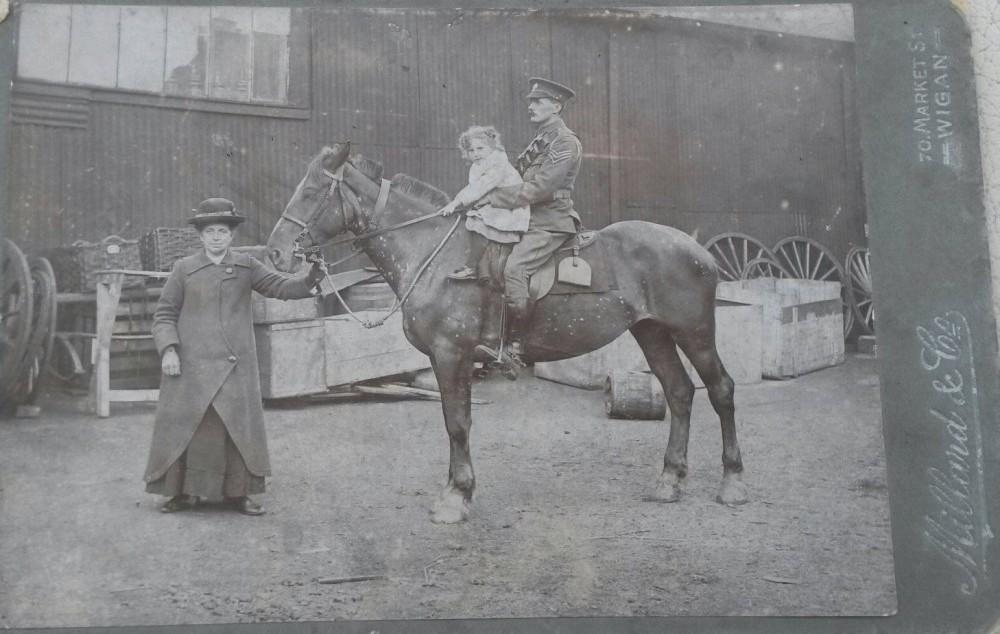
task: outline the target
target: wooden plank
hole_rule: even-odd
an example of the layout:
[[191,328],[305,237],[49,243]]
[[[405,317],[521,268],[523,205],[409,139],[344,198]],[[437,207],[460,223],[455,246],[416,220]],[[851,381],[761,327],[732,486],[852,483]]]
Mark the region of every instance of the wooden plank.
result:
[[108,417],[110,413],[109,399],[110,381],[109,373],[111,332],[114,319],[114,313],[120,298],[122,289],[123,275],[118,273],[102,276],[98,283],[96,291],[97,313],[96,361],[91,383],[93,398],[98,417]]
[[325,330],[323,320],[315,320],[265,325],[256,324],[254,329],[257,348],[262,397],[270,399],[300,396],[325,392],[328,386],[325,380],[325,364],[327,360],[324,349]]
[[621,80],[618,67],[621,54],[618,50],[618,41],[619,35],[617,30],[612,29],[609,35],[608,56],[608,133],[609,177],[608,181],[609,191],[609,223],[621,221],[623,201],[622,174],[623,164],[621,160],[622,155],[620,117],[621,99],[620,93],[622,89]]
[[515,156],[531,141],[535,134],[535,127],[530,121],[525,109],[527,104],[525,96],[528,92],[528,79],[534,76],[551,77],[553,69],[551,47],[550,20],[544,13],[538,12],[510,18],[508,26],[510,43],[508,49],[510,57],[511,77],[511,91],[506,104],[512,111],[511,130],[503,130],[507,140],[506,145],[509,153]]
[[313,64],[312,69],[314,100],[319,114],[311,131],[309,157],[319,148],[316,139],[327,143],[346,138],[361,144],[412,147],[419,146],[421,134],[419,47],[414,12],[390,9],[371,11],[352,9],[325,10],[313,9]]
[[[92,303],[96,302],[96,292],[90,292],[85,293],[77,292],[58,292],[56,296],[58,304],[87,303]],[[159,287],[152,287],[148,288],[143,288],[123,289],[121,293],[121,299],[129,300],[138,299],[143,297],[150,298],[158,298],[163,290]]]
[[[407,340],[402,330],[402,313],[395,313],[382,327],[367,329],[348,316],[338,316],[328,317],[323,320],[325,328],[326,385],[330,387],[374,379],[427,368],[431,366],[428,357],[414,348]],[[362,319],[374,319],[385,315],[385,311],[362,311],[356,314]]]
[[109,390],[108,395],[109,401],[116,402],[158,402],[159,394],[159,389],[141,389],[117,390]]
[[513,91],[510,57],[503,54],[510,46],[506,16],[497,12],[462,9],[422,14],[418,20],[421,130],[423,134],[421,144],[426,147],[456,148],[459,134],[472,125],[494,125],[502,134],[509,134],[514,124],[512,115],[523,116],[523,107],[512,112],[506,104]]

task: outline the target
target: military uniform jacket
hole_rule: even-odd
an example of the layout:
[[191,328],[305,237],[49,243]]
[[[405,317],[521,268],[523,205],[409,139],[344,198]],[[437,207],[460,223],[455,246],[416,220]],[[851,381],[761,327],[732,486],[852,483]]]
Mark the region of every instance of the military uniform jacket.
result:
[[498,188],[489,197],[490,203],[497,207],[509,209],[530,205],[531,214],[529,228],[554,232],[575,233],[580,219],[574,208],[571,196],[582,159],[582,146],[575,133],[567,127],[561,118],[556,117],[539,129],[537,135],[517,159],[516,166],[524,181],[523,185]]
[[251,309],[252,289],[271,298],[292,299],[312,296],[307,273],[293,277],[276,272],[248,254],[228,253],[219,265],[213,264],[203,250],[176,262],[163,288],[154,316],[152,331],[157,350],[162,354],[169,346],[176,346],[180,357],[181,374],[175,377],[161,375],[160,393],[148,463],[144,479],[149,482],[160,478],[185,450],[209,406],[214,406],[251,473],[261,476],[271,475],[263,420],[262,401]]

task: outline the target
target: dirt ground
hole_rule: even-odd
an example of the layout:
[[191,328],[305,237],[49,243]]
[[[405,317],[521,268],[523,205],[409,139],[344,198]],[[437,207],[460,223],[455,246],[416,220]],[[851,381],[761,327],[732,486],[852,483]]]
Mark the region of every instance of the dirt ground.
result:
[[[751,502],[734,509],[713,502],[721,474],[719,425],[702,389],[695,398],[686,494],[676,505],[642,501],[658,475],[668,430],[664,422],[607,420],[602,395],[525,376],[513,384],[498,377],[478,383],[474,395],[494,402],[474,407],[473,447],[478,486],[471,520],[455,527],[431,524],[428,511],[447,474],[448,444],[438,403],[421,401],[286,405],[265,410],[274,472],[262,501],[269,514],[250,518],[215,506],[167,516],[156,511],[161,499],[144,493],[141,481],[152,428],[152,405],[116,405],[109,420],[84,414],[80,403],[61,394],[51,397],[40,420],[0,420],[0,627],[215,623],[259,621],[479,617],[693,615],[884,615],[896,609],[877,379],[874,359],[853,356],[843,365],[791,380],[737,388],[737,418]],[[321,578],[379,574],[381,579],[332,585],[317,583]]]

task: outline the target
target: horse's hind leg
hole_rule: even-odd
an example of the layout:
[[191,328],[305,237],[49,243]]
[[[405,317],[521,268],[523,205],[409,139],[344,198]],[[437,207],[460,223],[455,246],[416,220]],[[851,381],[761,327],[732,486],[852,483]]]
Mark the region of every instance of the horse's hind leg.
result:
[[677,338],[678,343],[698,373],[704,383],[711,403],[719,416],[721,425],[723,449],[722,459],[724,470],[723,480],[717,496],[717,501],[727,505],[738,505],[749,501],[746,487],[742,480],[743,465],[735,427],[734,382],[726,371],[718,354],[712,332],[697,331],[691,335]]
[[681,361],[673,338],[665,326],[651,320],[637,322],[630,330],[640,346],[651,369],[660,381],[669,407],[671,422],[668,443],[664,459],[663,469],[655,491],[648,498],[654,501],[673,502],[679,499],[681,492],[680,486],[687,473],[687,452],[689,433],[691,406],[695,389]]

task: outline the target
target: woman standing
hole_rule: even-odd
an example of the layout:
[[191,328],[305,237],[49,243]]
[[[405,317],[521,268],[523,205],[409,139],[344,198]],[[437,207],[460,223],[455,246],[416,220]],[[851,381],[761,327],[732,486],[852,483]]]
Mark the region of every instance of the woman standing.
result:
[[189,222],[198,229],[204,249],[176,262],[164,287],[154,315],[153,336],[162,360],[162,377],[149,460],[144,478],[147,492],[170,497],[160,511],[174,512],[193,507],[200,499],[224,500],[245,515],[260,515],[263,508],[248,496],[265,491],[264,477],[270,475],[251,311],[252,290],[271,298],[290,299],[311,297],[313,287],[325,273],[317,261],[305,275],[290,277],[276,272],[249,255],[230,251],[235,228],[245,220],[228,199],[211,198],[201,202]]

